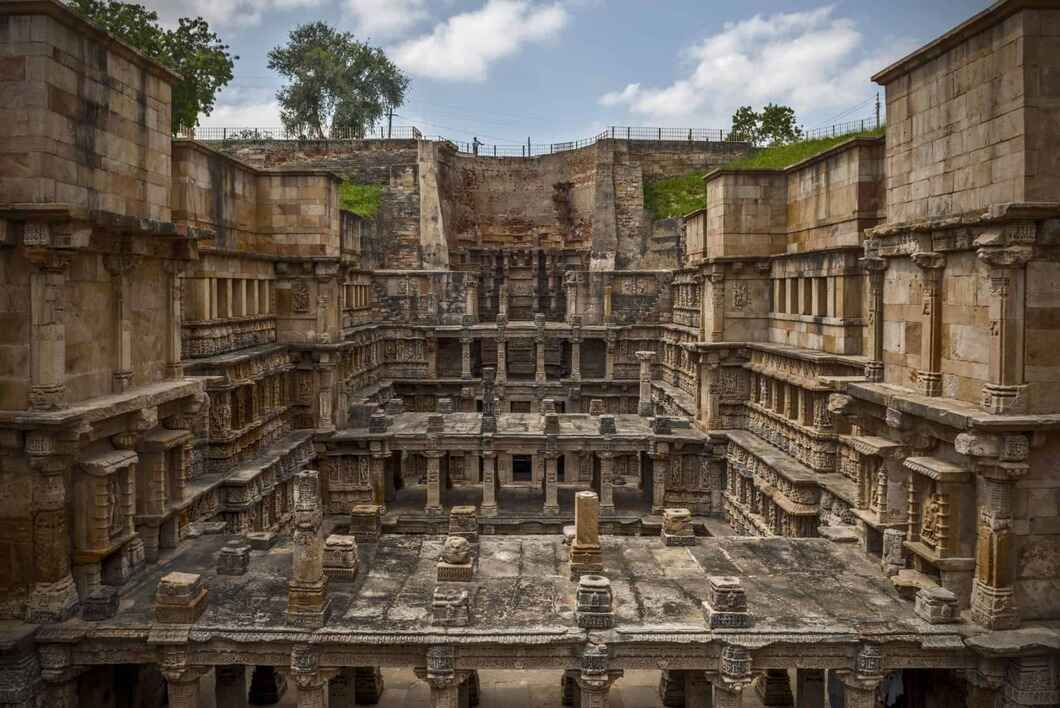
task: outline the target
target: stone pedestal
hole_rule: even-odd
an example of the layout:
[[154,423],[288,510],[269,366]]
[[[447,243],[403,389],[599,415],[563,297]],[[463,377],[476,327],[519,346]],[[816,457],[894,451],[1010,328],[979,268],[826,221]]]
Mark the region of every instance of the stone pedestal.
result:
[[473,546],[479,542],[479,527],[476,507],[468,505],[451,507],[449,518],[449,536],[455,536],[464,538]]
[[432,600],[432,624],[436,626],[449,627],[461,627],[470,625],[471,621],[470,593],[465,589],[452,586],[447,587],[439,585],[435,588]]
[[473,548],[466,538],[459,536],[448,536],[444,544],[441,556],[436,566],[437,578],[438,582],[463,582],[470,581],[473,575],[474,555]]
[[640,363],[639,379],[640,381],[638,407],[638,414],[643,417],[652,417],[654,409],[652,402],[652,365],[656,355],[653,351],[638,351],[634,354]]
[[747,610],[746,595],[739,578],[728,576],[708,576],[708,599],[702,602],[707,627],[711,629],[720,628],[736,629],[750,627],[752,623],[752,616]]
[[589,574],[579,577],[577,592],[576,617],[578,626],[587,629],[605,629],[613,627],[612,594],[610,581],[604,576]]
[[951,591],[941,587],[920,589],[917,593],[914,606],[915,614],[925,621],[931,624],[940,624],[951,623],[959,621],[959,607],[956,595]]
[[570,577],[575,580],[584,574],[599,574],[603,572],[602,556],[599,535],[599,518],[600,514],[599,499],[594,492],[578,492],[575,496],[575,535],[570,548]]
[[367,504],[363,505],[354,505],[351,510],[349,531],[358,543],[377,543],[382,533],[382,527],[381,510],[378,504]]
[[246,573],[249,565],[251,547],[249,543],[243,540],[234,540],[227,543],[218,554],[217,565],[217,574],[222,575],[242,575]]
[[663,517],[662,538],[666,546],[688,546],[695,545],[696,540],[692,526],[692,515],[688,509],[670,508],[664,510]]
[[159,582],[154,602],[155,621],[162,624],[194,624],[206,609],[208,591],[200,575],[195,574],[172,572],[162,577]]
[[346,535],[332,534],[325,539],[324,554],[324,574],[330,581],[343,582],[351,582],[356,578],[359,565],[359,558],[357,544],[354,536]]

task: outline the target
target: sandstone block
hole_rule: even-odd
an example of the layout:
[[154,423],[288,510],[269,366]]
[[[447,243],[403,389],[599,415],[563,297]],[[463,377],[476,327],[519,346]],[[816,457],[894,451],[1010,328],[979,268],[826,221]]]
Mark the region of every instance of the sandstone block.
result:
[[376,543],[382,534],[382,522],[380,506],[375,504],[358,504],[351,508],[349,533],[354,536],[358,543]]
[[180,572],[171,572],[160,579],[155,597],[154,608],[156,621],[163,624],[193,624],[205,610],[208,593],[200,575]]
[[326,576],[332,581],[351,581],[355,579],[358,571],[359,559],[357,545],[355,537],[351,535],[332,534],[325,539],[323,568]]
[[235,540],[227,543],[218,554],[217,565],[217,574],[222,575],[242,575],[246,573],[249,564],[251,545],[245,541]]

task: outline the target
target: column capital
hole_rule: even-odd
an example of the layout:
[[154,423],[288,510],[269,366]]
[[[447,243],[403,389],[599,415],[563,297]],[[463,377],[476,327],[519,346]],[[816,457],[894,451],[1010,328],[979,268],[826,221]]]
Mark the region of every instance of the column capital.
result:
[[870,256],[866,256],[858,259],[858,262],[865,270],[874,275],[883,273],[887,269],[888,263],[887,259],[877,256]]
[[992,268],[1005,269],[1016,269],[1024,267],[1034,256],[1033,246],[1021,245],[1016,246],[992,247],[979,248],[976,252],[977,257]]
[[946,262],[946,258],[944,254],[938,252],[928,251],[919,251],[912,254],[910,258],[914,264],[923,270],[930,272],[936,272],[944,268]]

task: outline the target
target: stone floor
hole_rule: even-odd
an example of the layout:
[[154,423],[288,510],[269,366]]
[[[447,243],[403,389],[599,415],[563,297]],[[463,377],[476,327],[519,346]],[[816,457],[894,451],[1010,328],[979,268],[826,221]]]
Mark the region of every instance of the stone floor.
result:
[[[480,671],[480,708],[559,708],[560,673],[552,671],[514,671]],[[624,677],[614,684],[609,697],[609,708],[657,708],[660,704],[658,698],[659,671],[627,671]],[[430,706],[429,692],[426,683],[416,678],[411,670],[384,670],[386,688],[377,708],[424,708]],[[212,674],[202,678],[202,708],[219,708],[214,703]],[[277,708],[297,708],[297,689],[291,684]],[[761,702],[756,692],[748,688],[744,693],[742,708],[760,708]]]

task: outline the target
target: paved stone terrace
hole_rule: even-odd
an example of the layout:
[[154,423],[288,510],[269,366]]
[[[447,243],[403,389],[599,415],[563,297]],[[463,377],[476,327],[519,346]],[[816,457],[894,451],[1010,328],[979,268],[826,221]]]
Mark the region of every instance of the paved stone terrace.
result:
[[[764,538],[700,538],[693,548],[664,547],[659,537],[604,537],[603,542],[605,573],[612,580],[616,624],[612,641],[654,641],[645,635],[687,635],[688,640],[709,641],[701,605],[707,594],[706,575],[734,575],[742,578],[755,627],[739,632],[753,642],[752,635],[805,634],[842,641],[873,634],[882,640],[929,635],[949,645],[964,625],[930,626],[913,616],[912,604],[901,600],[887,579],[851,544],[836,544],[823,539]],[[529,634],[544,642],[582,640],[586,633],[575,625],[575,583],[567,578],[567,549],[561,536],[483,536],[474,581],[462,585],[472,592],[472,627],[448,629],[449,635],[474,634],[489,642],[524,642]],[[360,544],[361,570],[353,584],[331,583],[332,612],[326,630],[354,631],[362,640],[377,632],[384,643],[421,643],[425,634],[447,633],[444,628],[431,628],[429,610],[435,584],[435,568],[444,536],[384,535],[378,544]],[[291,549],[286,539],[268,551],[253,551],[249,573],[242,576],[218,576],[214,569],[217,550],[232,536],[216,535],[191,540],[178,554],[149,570],[124,598],[116,618],[98,625],[71,619],[64,627],[79,624],[90,633],[106,634],[106,626],[146,627],[153,622],[152,601],[159,576],[177,570],[202,574],[209,588],[209,606],[195,627],[284,632]]]

